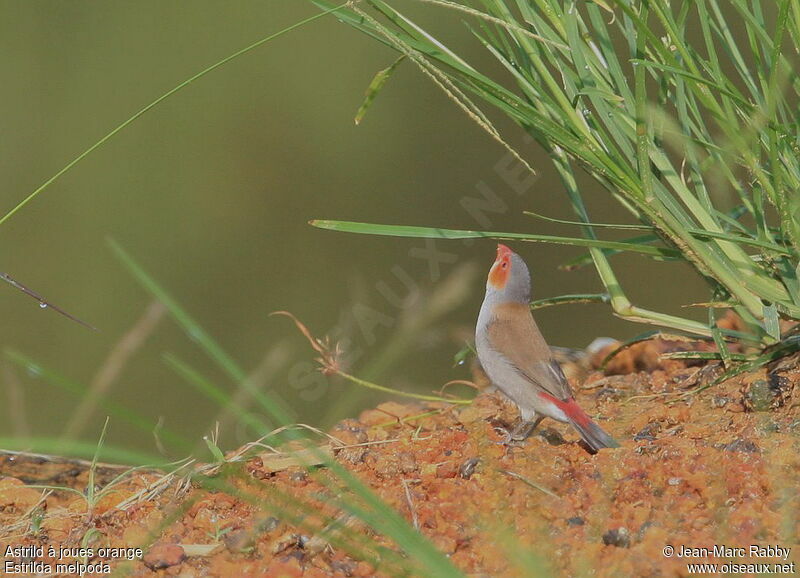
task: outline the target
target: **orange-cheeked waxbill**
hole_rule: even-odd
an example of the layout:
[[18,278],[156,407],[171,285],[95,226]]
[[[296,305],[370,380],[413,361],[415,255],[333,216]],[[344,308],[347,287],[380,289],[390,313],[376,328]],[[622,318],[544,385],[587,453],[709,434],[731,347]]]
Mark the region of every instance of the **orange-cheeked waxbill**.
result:
[[522,423],[511,435],[512,439],[521,440],[529,436],[540,420],[546,417],[572,424],[593,452],[609,447],[619,447],[618,443],[595,423],[577,404],[561,368],[554,358],[531,314],[530,307],[531,280],[528,269],[522,258],[503,244],[498,244],[497,257],[488,274],[485,297],[479,315],[476,330],[476,348],[480,363],[492,383],[517,405],[521,413]]

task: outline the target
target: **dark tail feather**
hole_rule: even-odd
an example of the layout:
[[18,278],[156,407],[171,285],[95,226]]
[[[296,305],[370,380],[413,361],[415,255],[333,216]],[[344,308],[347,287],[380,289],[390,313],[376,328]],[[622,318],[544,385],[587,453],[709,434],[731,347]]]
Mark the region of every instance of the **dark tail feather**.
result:
[[613,448],[620,447],[618,443],[594,422],[591,419],[580,407],[572,397],[562,400],[546,393],[540,392],[540,397],[552,403],[562,411],[573,427],[579,432],[583,439],[593,453],[605,448]]
[[589,420],[579,422],[575,420],[570,420],[571,423],[580,434],[584,441],[594,453],[604,448],[615,448],[620,447],[617,442],[594,422]]

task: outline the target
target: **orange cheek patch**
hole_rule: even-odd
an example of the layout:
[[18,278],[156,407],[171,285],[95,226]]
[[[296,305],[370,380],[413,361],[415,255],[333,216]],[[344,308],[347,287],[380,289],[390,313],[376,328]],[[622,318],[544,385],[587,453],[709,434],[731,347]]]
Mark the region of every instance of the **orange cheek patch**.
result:
[[491,285],[500,289],[504,287],[508,279],[509,270],[507,264],[505,268],[502,266],[505,261],[497,261],[490,271],[488,279]]

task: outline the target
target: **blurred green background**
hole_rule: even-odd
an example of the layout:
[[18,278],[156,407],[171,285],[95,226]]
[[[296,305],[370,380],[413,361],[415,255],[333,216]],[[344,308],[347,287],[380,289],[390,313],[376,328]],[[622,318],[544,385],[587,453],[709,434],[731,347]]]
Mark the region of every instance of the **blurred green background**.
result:
[[[524,196],[515,194],[495,168],[508,155],[407,61],[399,67],[359,127],[352,120],[375,73],[393,62],[395,53],[328,16],[263,46],[199,80],[154,109],[70,171],[0,229],[1,269],[102,331],[94,333],[45,309],[9,286],[1,286],[0,315],[4,321],[3,348],[17,350],[74,381],[90,384],[120,339],[142,315],[151,300],[109,251],[105,238],[114,237],[154,275],[246,369],[258,370],[257,380],[289,402],[298,421],[324,427],[386,397],[355,391],[355,386],[307,376],[313,353],[287,319],[268,316],[273,310],[290,310],[320,336],[329,332],[345,339],[344,350],[354,359],[350,371],[394,387],[429,392],[450,379],[470,378],[467,367],[452,368],[453,356],[469,334],[483,296],[484,277],[494,257],[494,242],[436,242],[436,249],[448,253],[438,272],[414,250],[425,249],[425,241],[344,235],[311,228],[308,219],[321,218],[482,229],[461,201],[491,188],[506,208],[485,214],[494,229],[577,235],[577,229],[533,220],[520,213],[528,209],[556,217],[573,218],[546,155],[522,139],[521,130],[497,120],[499,128],[539,172]],[[266,2],[70,2],[3,3],[0,40],[2,145],[2,209],[3,214],[74,157],[151,100],[208,65],[315,12],[309,2],[274,0]],[[220,410],[188,386],[162,362],[162,353],[171,351],[226,389],[236,389],[170,319],[164,318],[111,384],[107,398],[196,440],[211,430]],[[35,374],[4,361],[0,394],[0,436],[59,436],[80,401]],[[635,256],[613,261],[632,301],[675,313],[682,304],[707,300],[703,284],[686,266],[654,263]],[[631,337],[649,328],[616,320],[605,305],[547,308],[536,315],[551,344],[583,348],[596,336]],[[574,248],[536,244],[516,245],[533,271],[535,297],[602,290],[591,269],[562,273],[556,266],[580,253]],[[412,1],[406,11],[460,48],[475,63],[494,66],[455,16]],[[628,221],[588,177],[583,181],[595,221]],[[113,419],[108,442],[153,451],[153,438]],[[386,298],[388,288],[406,294],[397,266],[420,288],[419,296],[408,308]],[[223,428],[221,445],[227,449],[250,439],[253,433],[232,426]],[[101,409],[89,418],[81,436],[96,441],[105,415]]]

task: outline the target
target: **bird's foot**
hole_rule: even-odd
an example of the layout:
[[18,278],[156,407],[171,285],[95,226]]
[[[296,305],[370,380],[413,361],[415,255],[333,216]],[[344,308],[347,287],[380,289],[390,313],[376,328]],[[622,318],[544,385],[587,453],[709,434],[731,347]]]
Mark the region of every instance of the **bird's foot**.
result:
[[494,426],[494,430],[501,436],[501,440],[494,442],[497,444],[507,447],[519,447],[524,445],[524,439],[522,440],[516,438],[514,432],[516,430],[510,430],[506,428],[498,426]]
[[523,421],[510,431],[508,429],[500,427],[495,427],[495,430],[503,436],[503,439],[497,443],[510,447],[515,447],[524,445],[525,440],[531,435],[543,417],[539,417],[532,421]]

